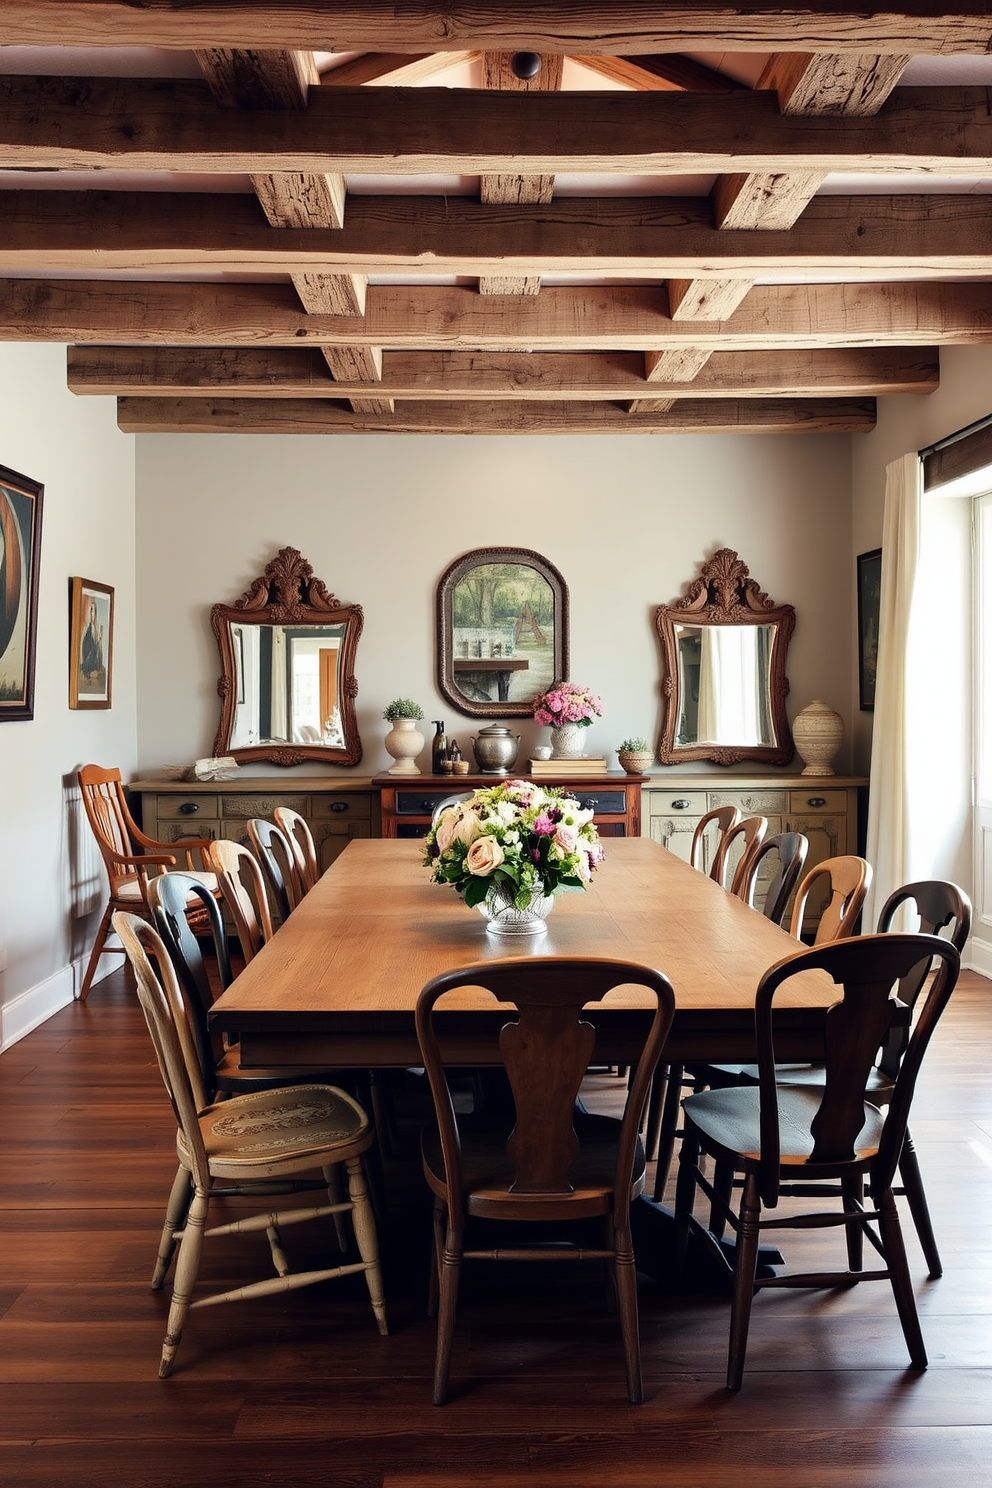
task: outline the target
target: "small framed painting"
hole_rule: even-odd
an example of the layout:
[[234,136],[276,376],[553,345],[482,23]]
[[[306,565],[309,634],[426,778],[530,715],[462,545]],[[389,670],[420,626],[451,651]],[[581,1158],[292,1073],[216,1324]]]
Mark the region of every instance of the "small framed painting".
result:
[[112,701],[114,590],[108,586],[79,577],[70,578],[70,635],[69,704],[71,709],[110,709]]
[[881,548],[860,554],[857,559],[858,629],[859,651],[859,699],[861,711],[874,711],[879,633],[881,559]]
[[33,719],[43,485],[0,465],[0,721]]

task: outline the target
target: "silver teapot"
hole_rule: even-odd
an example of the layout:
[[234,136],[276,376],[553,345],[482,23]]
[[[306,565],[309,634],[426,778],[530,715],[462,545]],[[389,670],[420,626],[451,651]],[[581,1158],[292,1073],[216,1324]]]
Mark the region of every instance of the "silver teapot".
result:
[[473,750],[480,773],[506,775],[515,762],[520,742],[520,736],[513,735],[509,728],[495,723],[481,730],[472,739]]

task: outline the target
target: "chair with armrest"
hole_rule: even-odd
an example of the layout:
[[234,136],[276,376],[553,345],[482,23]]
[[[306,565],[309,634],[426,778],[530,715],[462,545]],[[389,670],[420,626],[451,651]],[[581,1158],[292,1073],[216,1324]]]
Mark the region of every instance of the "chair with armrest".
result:
[[[742,1380],[753,1292],[762,1286],[839,1287],[870,1279],[889,1279],[913,1367],[923,1370],[927,1360],[893,1189],[905,1137],[913,1094],[922,1059],[958,976],[959,952],[948,940],[938,936],[887,934],[850,938],[808,950],[778,963],[762,976],[754,1001],[759,1084],[710,1089],[686,1099],[676,1199],[675,1257],[677,1269],[683,1266],[690,1229],[709,1236],[692,1214],[697,1189],[722,1210],[736,1237],[727,1387],[738,1390]],[[826,1011],[825,1074],[821,1087],[779,1084],[775,1061],[773,1004],[778,991],[794,977],[812,971],[826,972],[840,988],[840,998]],[[843,1226],[847,1242],[847,1270],[755,1276],[759,1235],[777,1225],[799,1230]],[[892,994],[923,960],[935,970],[894,1079],[885,1113],[872,1101],[869,1086],[877,1052],[889,1039],[900,1003]],[[703,1173],[701,1154],[744,1177],[739,1210]],[[781,1195],[828,1198],[839,1192],[842,1207],[774,1216]],[[863,1270],[862,1251],[865,1237],[883,1259],[883,1269]]]
[[273,934],[271,913],[264,878],[257,858],[241,844],[225,839],[219,839],[210,843],[204,854],[207,863],[216,876],[220,894],[235,927],[245,962],[250,961]]
[[277,806],[273,812],[273,821],[289,842],[292,852],[298,880],[304,894],[314,887],[320,876],[320,870],[315,842],[308,823],[302,815],[287,806]]
[[[741,821],[741,811],[736,807],[731,805],[716,808],[706,813],[699,819],[693,834],[690,850],[690,862],[693,867],[708,874],[718,882],[723,882],[727,834]],[[713,858],[708,869],[705,865],[706,850],[712,840]]]
[[[575,1258],[575,1249],[548,1249],[547,1226],[566,1242],[558,1227],[570,1221],[597,1219],[600,1238],[581,1254],[608,1262],[618,1298],[629,1399],[636,1404],[643,1399],[638,1336],[636,1284],[630,1228],[630,1201],[644,1186],[645,1158],[638,1131],[651,1078],[672,1021],[675,997],[668,979],[651,968],[615,960],[534,957],[470,966],[435,978],[422,989],[416,1008],[417,1035],[435,1106],[437,1126],[425,1130],[422,1146],[425,1177],[435,1196],[434,1264],[432,1269],[431,1310],[437,1305],[438,1327],[434,1404],[446,1401],[460,1267],[464,1260]],[[499,1049],[512,1097],[512,1110],[487,1110],[467,1116],[456,1115],[437,1040],[436,1006],[445,993],[478,987],[517,1011],[501,1029]],[[580,1086],[594,1053],[595,1029],[582,1015],[585,1005],[600,1002],[614,986],[632,984],[649,994],[654,1015],[630,1082],[622,1120],[592,1115],[575,1107]],[[466,1247],[466,1228],[486,1220],[542,1226],[543,1245]]]
[[[175,974],[169,952],[156,930],[133,914],[115,910],[113,924],[137,978],[138,995],[177,1121],[179,1166],[172,1187],[152,1282],[154,1290],[162,1287],[178,1245],[179,1252],[159,1377],[170,1376],[189,1310],[196,1307],[281,1293],[339,1276],[364,1273],[379,1333],[387,1333],[387,1324],[375,1224],[361,1159],[374,1140],[368,1117],[357,1101],[333,1086],[315,1083],[256,1091],[215,1104],[203,1082],[191,1004]],[[268,1236],[275,1276],[193,1300],[204,1238],[258,1231]],[[313,1218],[351,1214],[360,1260],[294,1273],[290,1271],[279,1228]],[[321,1170],[329,1201],[318,1206],[272,1212],[271,1195],[295,1191],[300,1186],[296,1174]],[[269,1199],[263,1212],[205,1229],[212,1196],[253,1195]],[[335,1166],[344,1163],[348,1177],[348,1199],[338,1199],[333,1178]],[[231,1186],[217,1187],[217,1179],[232,1180]]]
[[[151,920],[147,897],[148,884],[158,875],[176,866],[179,861],[211,888],[217,887],[213,877],[203,871],[203,851],[208,845],[207,839],[189,838],[172,845],[146,837],[129,812],[120,770],[89,764],[82,767],[77,774],[83,807],[106,869],[109,883],[109,897],[99,925],[78,996],[81,1001],[87,998],[111,925],[112,914],[120,908]],[[197,905],[191,905],[192,913],[197,913]]]
[[302,900],[304,890],[298,873],[294,851],[285,834],[274,823],[262,818],[252,818],[247,823],[247,832],[250,844],[261,866],[270,897],[274,922],[283,923]]

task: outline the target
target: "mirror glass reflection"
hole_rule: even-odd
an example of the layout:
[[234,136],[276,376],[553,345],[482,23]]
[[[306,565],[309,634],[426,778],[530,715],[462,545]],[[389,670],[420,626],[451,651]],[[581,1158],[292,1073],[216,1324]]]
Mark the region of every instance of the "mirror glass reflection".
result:
[[775,624],[717,625],[676,623],[674,627],[678,662],[679,710],[675,738],[676,746],[709,744],[738,747],[772,746],[776,743],[771,694],[771,665],[776,629]]
[[230,633],[235,665],[236,699],[228,747],[238,749],[270,744],[293,744],[340,749],[345,743],[340,707],[341,663],[346,624],[275,625],[231,622]]

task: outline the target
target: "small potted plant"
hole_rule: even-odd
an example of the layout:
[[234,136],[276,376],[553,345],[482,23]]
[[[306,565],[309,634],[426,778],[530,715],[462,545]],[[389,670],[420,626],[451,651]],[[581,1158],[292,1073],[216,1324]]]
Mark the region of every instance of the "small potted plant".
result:
[[421,773],[415,762],[425,745],[425,737],[415,725],[424,718],[423,708],[410,698],[397,698],[390,702],[383,712],[383,718],[393,725],[384,740],[384,747],[396,762],[387,773],[392,774],[412,775]]
[[633,774],[644,774],[653,762],[654,753],[646,739],[640,736],[632,736],[622,741],[617,750],[619,761],[625,772]]

